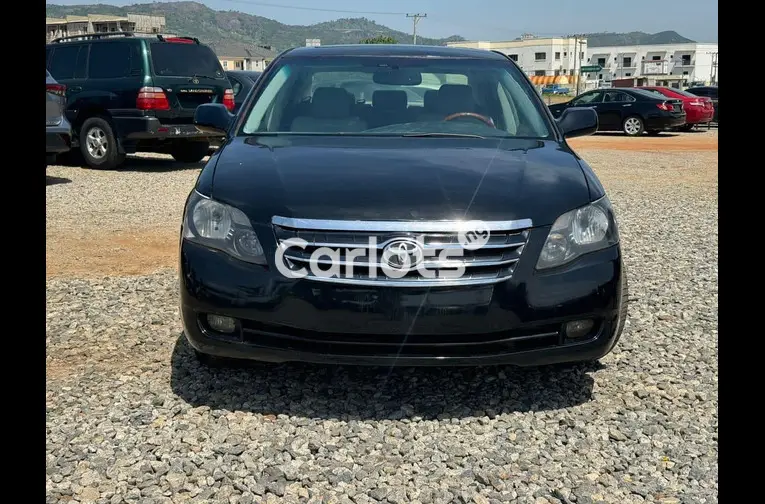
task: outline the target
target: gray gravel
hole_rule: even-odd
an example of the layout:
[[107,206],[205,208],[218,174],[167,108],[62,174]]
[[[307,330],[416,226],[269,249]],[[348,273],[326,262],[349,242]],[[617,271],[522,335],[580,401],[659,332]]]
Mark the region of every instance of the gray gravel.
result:
[[[617,349],[598,365],[568,368],[404,369],[336,368],[303,365],[257,366],[213,371],[198,365],[181,336],[175,271],[169,270],[146,277],[48,279],[47,322],[47,502],[134,503],[209,502],[234,503],[507,503],[717,503],[717,152],[648,154],[619,151],[581,151],[603,179],[618,212],[630,279],[632,304],[626,332]],[[74,185],[106,208],[135,189],[116,184],[120,179],[175,191],[172,197],[153,196],[160,211],[131,206],[124,216],[132,225],[144,218],[178,223],[172,212],[192,184],[196,171],[100,173],[55,167],[54,173],[68,173],[73,183],[48,186],[49,225],[86,225],[64,216],[67,204],[85,220],[90,202],[66,200]],[[105,179],[113,190],[110,197],[98,193]]]

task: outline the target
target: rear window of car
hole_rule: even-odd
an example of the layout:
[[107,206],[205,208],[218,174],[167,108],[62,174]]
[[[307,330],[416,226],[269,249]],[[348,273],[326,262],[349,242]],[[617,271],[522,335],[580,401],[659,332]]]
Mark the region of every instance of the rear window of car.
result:
[[225,75],[218,59],[209,47],[193,43],[186,43],[165,42],[151,44],[151,57],[155,75],[162,76],[192,76],[216,78],[220,78]]

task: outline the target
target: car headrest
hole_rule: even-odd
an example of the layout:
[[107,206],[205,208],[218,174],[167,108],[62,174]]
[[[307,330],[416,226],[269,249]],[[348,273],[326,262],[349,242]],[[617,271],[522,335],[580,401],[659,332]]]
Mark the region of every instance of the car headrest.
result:
[[377,90],[379,91],[374,91],[372,99],[373,105],[375,109],[399,110],[407,108],[408,101],[406,92],[401,90]]
[[424,108],[427,110],[434,110],[437,108],[438,90],[427,90],[424,95]]
[[473,93],[473,89],[470,85],[450,84],[443,84],[438,91],[438,104],[441,111],[446,113],[450,113],[474,111],[476,105]]
[[312,97],[311,105],[312,117],[328,119],[339,118],[345,118],[350,116],[352,101],[349,97],[349,93],[345,90],[340,88],[326,87],[320,87],[315,90]]

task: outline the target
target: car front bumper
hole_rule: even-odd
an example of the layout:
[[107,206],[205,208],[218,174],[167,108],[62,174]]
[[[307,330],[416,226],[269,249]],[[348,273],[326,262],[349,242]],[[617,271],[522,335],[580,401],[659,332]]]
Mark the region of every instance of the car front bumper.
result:
[[[272,268],[249,264],[184,240],[180,246],[181,312],[186,337],[191,346],[201,353],[224,357],[276,362],[296,361],[333,364],[399,366],[462,366],[508,364],[525,366],[597,359],[609,353],[618,340],[623,278],[622,259],[619,245],[591,253],[557,270],[540,274],[534,270],[536,257],[527,256],[520,260],[512,279],[497,284],[457,288],[369,287],[321,283],[304,279],[288,279]],[[567,322],[586,319],[595,320],[592,332],[577,340],[567,339],[563,327]],[[206,320],[206,313],[236,318],[236,330],[228,336],[212,330]]]

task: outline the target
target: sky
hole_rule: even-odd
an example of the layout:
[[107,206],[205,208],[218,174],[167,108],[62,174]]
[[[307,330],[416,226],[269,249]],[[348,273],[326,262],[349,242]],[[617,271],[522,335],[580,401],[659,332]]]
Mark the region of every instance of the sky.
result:
[[[446,37],[450,35],[460,35],[470,40],[508,40],[527,32],[541,37],[577,33],[641,31],[651,33],[668,30],[673,30],[686,37],[701,42],[717,42],[718,33],[717,26],[718,17],[717,0],[648,0],[633,1],[619,0],[348,0],[197,0],[215,10],[233,10],[266,17],[287,24],[307,25],[347,17],[366,17],[391,28],[411,33],[413,20],[406,18],[405,14],[425,13],[427,17],[420,20],[417,27],[418,34],[429,37]],[[122,6],[146,1],[47,0],[51,3],[66,5],[102,3]]]

